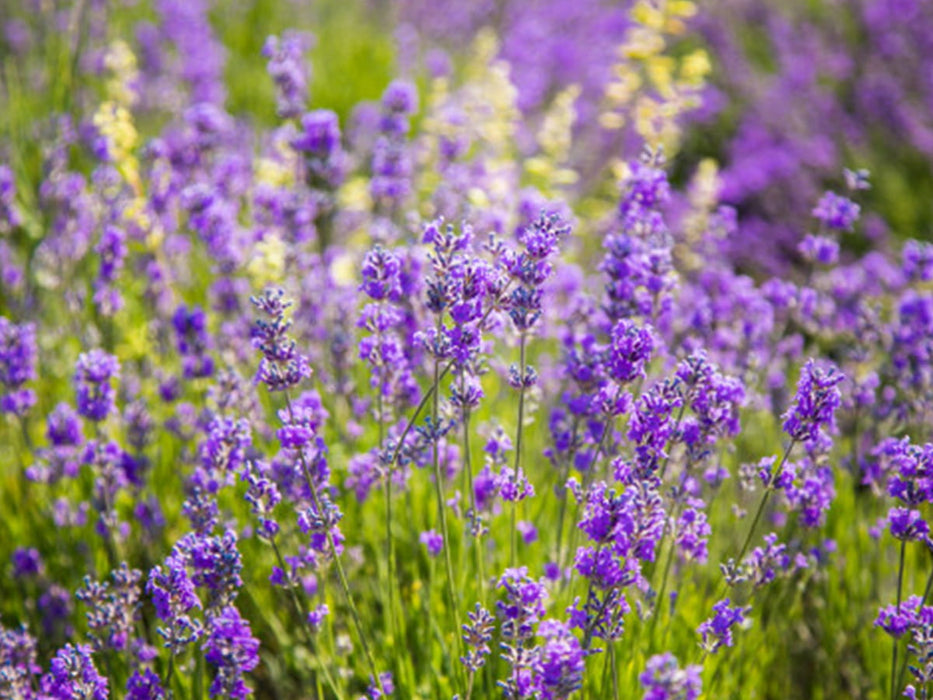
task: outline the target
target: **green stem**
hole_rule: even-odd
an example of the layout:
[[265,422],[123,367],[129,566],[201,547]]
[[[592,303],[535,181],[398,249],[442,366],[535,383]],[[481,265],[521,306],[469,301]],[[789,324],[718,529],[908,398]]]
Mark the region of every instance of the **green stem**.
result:
[[[899,616],[900,613],[902,594],[903,576],[905,564],[906,544],[906,540],[902,540],[899,555],[899,562],[896,595],[896,608]],[[896,700],[897,694],[897,681],[898,639],[893,637],[891,676],[891,699]]]
[[[470,411],[466,409],[463,416],[463,438],[464,470],[466,477],[466,488],[469,494],[470,508],[474,519],[478,518],[472,472],[472,466],[469,431],[469,425],[471,416]],[[482,533],[479,533],[473,538],[473,542],[480,587],[480,599],[485,603],[486,588],[485,565],[483,551]],[[470,681],[472,685],[472,672]]]
[[[444,553],[446,577],[446,589],[451,608],[450,613],[452,618],[456,620],[459,607],[454,584],[454,576],[450,551],[452,543],[449,534],[443,485],[443,476],[440,469],[439,450],[439,435],[435,434],[433,438],[433,467],[437,504],[444,545]],[[432,425],[434,430],[438,430],[439,400],[439,393],[437,389],[440,379],[440,369],[439,362],[435,359],[434,366],[434,398],[432,408]]]
[[[522,445],[524,414],[525,382],[526,354],[526,335],[523,331],[520,336],[520,382],[518,412],[518,422],[516,430],[515,455],[513,479],[517,481],[519,477],[522,460]],[[516,535],[518,499],[512,501],[511,516],[510,541],[510,565],[513,569],[516,565]]]
[[[294,584],[289,577],[287,588],[290,594],[290,599],[293,605],[295,613],[299,615],[302,621],[301,627],[304,633],[309,649],[316,655],[320,670],[330,688],[338,699],[343,697],[338,688],[326,664],[317,649],[308,618],[308,610],[306,604],[297,594]],[[269,540],[279,565],[284,574],[288,570],[283,557],[274,537]]]
[[779,463],[772,470],[769,476],[768,482],[745,539],[737,557],[735,558],[736,565],[740,565],[742,560],[747,552],[758,524],[762,516],[777,478],[780,474],[797,440],[791,440],[786,449]]
[[[336,545],[331,531],[328,527],[325,531],[328,546],[338,577],[343,592],[373,680],[380,691],[384,694],[384,689],[376,667],[373,655],[366,637],[359,613],[356,607],[344,568],[340,560]],[[297,451],[304,476],[308,486],[314,506],[318,514],[324,516],[324,511],[308,465],[303,449],[299,447]],[[290,422],[294,422],[294,414],[288,391],[283,392]]]

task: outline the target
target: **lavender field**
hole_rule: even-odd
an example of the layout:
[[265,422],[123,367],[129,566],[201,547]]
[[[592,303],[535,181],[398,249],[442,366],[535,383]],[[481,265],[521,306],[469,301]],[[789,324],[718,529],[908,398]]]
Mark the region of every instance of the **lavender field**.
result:
[[933,699],[933,84],[933,4],[920,0],[176,0],[0,0],[0,698],[21,700],[406,699]]

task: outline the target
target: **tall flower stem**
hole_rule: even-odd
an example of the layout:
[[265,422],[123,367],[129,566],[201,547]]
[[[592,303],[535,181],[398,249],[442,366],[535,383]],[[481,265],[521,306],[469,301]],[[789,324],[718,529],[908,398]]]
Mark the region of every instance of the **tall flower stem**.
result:
[[433,449],[433,468],[435,488],[440,524],[444,543],[444,552],[446,576],[446,588],[451,608],[451,618],[457,620],[459,606],[454,585],[454,576],[450,551],[451,547],[451,542],[447,520],[446,507],[443,486],[443,477],[441,473],[439,455],[439,427],[438,423],[439,407],[439,393],[438,388],[440,380],[440,362],[435,358],[434,367],[434,387],[432,409]]
[[[513,476],[515,480],[519,480],[519,472],[522,462],[522,443],[524,420],[525,379],[526,365],[526,335],[523,331],[520,336],[520,382],[518,412],[518,422],[516,430],[515,453],[515,458]],[[516,564],[516,535],[518,499],[512,501],[511,516],[510,541],[510,567],[514,568]]]
[[771,471],[765,489],[739,553],[735,560],[736,564],[740,564],[742,560],[747,552],[756,530],[774,487],[776,481],[788,459],[791,452],[797,441],[792,439],[789,443],[780,461]]
[[[470,508],[474,519],[478,517],[476,505],[475,492],[473,482],[469,427],[471,415],[470,411],[467,407],[463,413],[462,423],[463,431],[463,467],[466,483],[466,490],[469,495]],[[479,577],[481,601],[485,602],[486,586],[485,565],[482,546],[482,533],[477,533],[473,540],[477,571]],[[472,672],[469,683],[472,684]]]
[[[345,597],[360,643],[365,655],[373,681],[384,694],[381,680],[376,668],[373,655],[366,637],[358,610],[355,604],[344,568],[340,560],[336,545],[330,528],[326,528],[325,535],[343,593]],[[297,448],[298,456],[313,504],[318,514],[323,516],[324,512],[303,448]],[[290,421],[294,422],[294,414],[288,391],[283,391],[285,401]]]
[[[315,653],[320,671],[331,690],[338,699],[344,697],[337,687],[328,667],[319,653],[313,638],[313,633],[309,627],[307,604],[298,596],[293,582],[289,579],[287,587],[295,613],[300,616],[302,622],[301,626],[310,650]],[[284,573],[288,570],[283,557],[274,537],[270,537],[269,541],[279,566]]]
[[[903,577],[905,565],[906,545],[906,539],[902,539],[899,555],[899,562],[896,593],[896,604],[897,614],[900,615],[902,596]],[[891,699],[895,700],[897,696],[897,690],[898,642],[896,636],[893,640],[891,671]]]

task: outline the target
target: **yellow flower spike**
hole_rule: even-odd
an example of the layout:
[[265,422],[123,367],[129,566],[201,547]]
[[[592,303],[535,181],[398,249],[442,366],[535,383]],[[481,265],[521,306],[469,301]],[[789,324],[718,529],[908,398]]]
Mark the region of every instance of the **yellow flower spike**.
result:
[[281,238],[273,234],[268,234],[254,246],[253,256],[247,264],[246,270],[252,281],[254,288],[261,288],[280,281],[284,277],[286,258],[286,247]]
[[697,5],[691,0],[670,0],[667,4],[667,10],[670,15],[675,17],[688,18],[695,16],[697,12]]
[[545,115],[538,137],[538,141],[543,151],[557,160],[563,160],[567,158],[571,147],[573,126],[577,117],[576,110],[574,104],[580,93],[579,85],[571,85],[556,96],[551,107]]
[[614,112],[603,112],[598,118],[600,125],[604,128],[610,130],[617,130],[622,128],[626,122],[625,117],[621,114]]
[[372,207],[372,200],[369,187],[369,179],[365,176],[357,176],[347,180],[340,188],[337,193],[337,200],[340,208],[350,211],[370,211]]
[[132,88],[138,77],[138,70],[136,58],[128,44],[124,41],[118,39],[111,44],[104,57],[104,68],[109,72],[110,76],[105,84],[105,89],[108,99],[120,105],[131,107],[135,101],[136,96]]
[[635,60],[643,60],[649,57],[660,53],[665,49],[666,43],[662,35],[655,30],[642,27],[636,27],[630,31],[628,36],[622,46],[621,50],[624,57]]
[[153,334],[151,325],[147,323],[129,324],[123,323],[120,327],[119,337],[121,341],[115,349],[116,356],[123,362],[146,357],[150,355],[153,344]]
[[348,253],[343,253],[332,260],[329,269],[330,274],[334,281],[345,286],[353,285],[357,279],[357,264],[353,256]]
[[294,184],[295,176],[295,170],[280,161],[270,158],[258,158],[254,168],[254,178],[257,184],[264,184],[276,187],[288,187]]
[[645,68],[649,79],[659,93],[666,99],[670,99],[675,93],[673,85],[673,75],[676,64],[673,58],[663,55],[658,55],[650,58],[645,62]]
[[697,49],[684,57],[681,64],[680,73],[682,79],[689,85],[693,87],[701,87],[711,70],[711,63],[707,52],[703,49]]
[[665,21],[665,17],[662,9],[644,0],[641,0],[631,9],[630,16],[634,22],[654,30],[658,30],[662,28]]
[[485,191],[477,187],[473,187],[468,190],[467,197],[471,205],[480,209],[484,209],[488,207],[490,203],[489,197]]

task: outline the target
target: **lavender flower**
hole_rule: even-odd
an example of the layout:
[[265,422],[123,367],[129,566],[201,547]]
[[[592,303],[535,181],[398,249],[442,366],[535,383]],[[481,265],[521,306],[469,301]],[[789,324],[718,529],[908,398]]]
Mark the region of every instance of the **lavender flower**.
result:
[[107,700],[109,693],[108,680],[99,673],[93,662],[91,648],[85,645],[75,646],[68,644],[57,652],[51,663],[50,670],[41,680],[41,689],[46,696],[58,700],[75,700],[79,699],[98,700]]
[[823,225],[832,230],[841,231],[851,231],[853,225],[859,217],[860,207],[851,200],[828,190],[823,195],[812,213]]
[[406,143],[409,126],[409,117],[417,110],[417,92],[412,84],[402,81],[396,81],[388,86],[382,97],[382,111],[379,127],[380,135],[376,141],[373,151],[372,169],[373,175],[370,186],[370,191],[379,211],[391,215],[408,196],[411,190],[411,179],[413,167],[412,157]]
[[206,327],[207,323],[205,315],[202,309],[198,307],[189,308],[181,304],[176,310],[172,318],[172,324],[176,334],[178,350],[182,357],[184,377],[188,379],[202,378],[211,376],[214,371],[214,363],[208,352],[210,345]]
[[223,696],[238,700],[244,700],[252,691],[245,683],[242,676],[256,667],[259,662],[258,652],[259,642],[252,635],[249,623],[241,617],[237,609],[229,605],[208,619],[206,635],[203,646],[206,661],[214,666],[217,672],[209,690],[211,697]]
[[119,377],[120,365],[116,358],[99,349],[95,349],[80,355],[76,364],[74,377],[77,393],[77,410],[80,415],[94,422],[103,421],[114,409],[115,392],[110,382]]
[[783,428],[790,437],[797,441],[814,442],[819,438],[823,429],[835,429],[834,414],[840,403],[840,394],[838,388],[845,376],[834,367],[821,368],[811,358],[802,369],[794,402],[783,416],[784,421]]
[[463,634],[462,638],[467,647],[466,654],[459,660],[473,674],[483,666],[490,651],[489,643],[491,640],[494,627],[494,617],[477,602],[474,611],[468,613],[469,624],[462,625]]
[[257,319],[253,329],[253,345],[263,353],[256,379],[265,384],[269,391],[284,391],[300,383],[303,379],[310,377],[311,371],[306,356],[298,352],[296,342],[287,335],[292,323],[286,319],[285,314],[293,302],[285,299],[283,289],[267,289],[262,296],[250,298],[252,302],[269,320]]
[[0,383],[4,392],[0,398],[0,410],[6,413],[22,416],[35,404],[35,393],[30,389],[23,388],[24,383],[36,379],[36,361],[37,357],[36,328],[32,323],[17,325],[0,315]]
[[120,567],[111,573],[112,583],[94,581],[89,577],[85,577],[83,588],[76,593],[76,597],[87,605],[89,609],[87,615],[89,635],[97,652],[105,649],[124,650],[128,648],[139,614],[141,589],[139,585],[142,575],[138,570],[130,570],[124,561]]
[[582,686],[584,667],[584,653],[579,642],[565,623],[554,620],[546,620],[539,625],[538,634],[546,640],[538,650],[534,666],[537,686],[542,698],[553,700],[565,699]]
[[0,625],[0,696],[14,698],[31,698],[34,676],[40,672],[40,668],[36,661],[36,652],[37,642],[28,632],[25,627],[18,630],[8,629]]
[[127,682],[125,700],[164,700],[167,696],[165,689],[163,687],[159,676],[149,669],[142,669],[134,672]]
[[11,169],[6,165],[0,165],[0,234],[4,234],[21,225],[22,218],[18,208],[15,202],[16,194],[15,180]]
[[262,55],[269,59],[267,69],[276,86],[277,111],[281,118],[295,118],[304,110],[308,83],[308,71],[305,63],[304,54],[310,46],[311,42],[309,35],[292,31],[286,31],[281,38],[273,36],[268,37],[262,49]]
[[200,638],[202,629],[199,621],[190,617],[189,613],[195,608],[201,608],[201,603],[196,594],[194,584],[188,574],[184,559],[180,552],[173,551],[163,564],[152,569],[146,589],[151,596],[155,607],[157,617],[168,625],[158,628],[159,633],[165,640],[165,645],[174,654],[181,653],[185,646]]
[[439,555],[443,549],[444,542],[442,536],[434,530],[430,530],[421,533],[419,540],[427,549],[428,553],[431,557],[435,557]]
[[695,700],[699,698],[702,687],[700,676],[701,666],[689,666],[683,669],[679,668],[677,660],[670,652],[650,657],[647,663],[646,669],[638,678],[646,690],[642,700]]
[[732,627],[742,624],[749,609],[737,606],[730,606],[730,600],[727,598],[713,605],[714,616],[702,623],[697,630],[702,639],[701,646],[707,653],[715,653],[723,646],[731,647],[733,643]]

